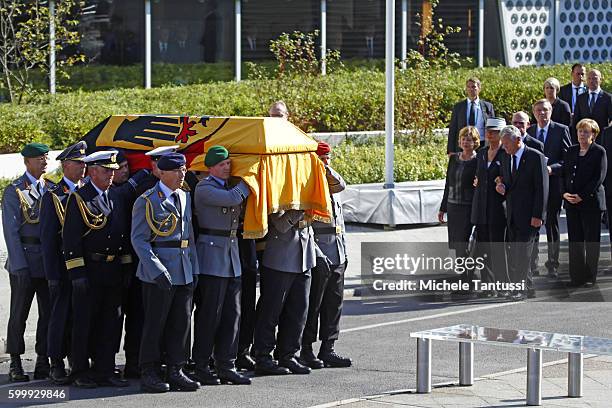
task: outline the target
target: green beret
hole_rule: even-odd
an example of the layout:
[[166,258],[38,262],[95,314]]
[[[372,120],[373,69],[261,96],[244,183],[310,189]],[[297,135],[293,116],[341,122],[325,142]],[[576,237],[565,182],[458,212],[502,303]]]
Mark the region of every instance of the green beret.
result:
[[33,142],[25,145],[21,152],[21,155],[29,158],[42,156],[50,151],[49,147],[43,143]]
[[204,162],[207,167],[211,167],[229,158],[229,153],[227,149],[222,146],[217,145],[211,147],[206,154]]

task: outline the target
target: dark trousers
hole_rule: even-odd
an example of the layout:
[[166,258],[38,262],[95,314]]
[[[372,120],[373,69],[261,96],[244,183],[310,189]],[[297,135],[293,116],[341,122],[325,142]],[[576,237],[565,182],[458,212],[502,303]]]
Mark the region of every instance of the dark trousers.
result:
[[257,274],[257,261],[255,240],[239,238],[238,242],[242,272],[241,279],[242,284],[241,291],[240,305],[241,309],[240,318],[240,326],[238,348],[238,353],[248,352],[253,340],[253,336],[256,318],[256,296]]
[[130,286],[123,292],[123,307],[125,318],[124,350],[127,361],[134,362],[138,361],[143,328],[144,318],[142,282],[138,279],[134,277],[130,283]]
[[509,274],[509,281],[513,283],[520,283],[525,280],[526,290],[534,290],[533,276],[530,266],[535,239],[538,233],[538,229],[531,227],[524,230],[520,230],[513,226],[509,226],[507,231],[508,235],[508,252]]
[[307,318],[303,334],[302,344],[306,345],[310,345],[317,340],[317,335],[320,318],[320,324],[319,339],[322,341],[334,341],[338,339],[339,331],[339,324],[342,310],[344,285],[344,274],[347,264],[346,262],[340,265],[335,265],[331,267],[331,271],[328,275],[325,270],[316,267],[312,269],[312,275]]
[[170,365],[184,365],[187,358],[185,346],[189,332],[191,318],[193,291],[193,284],[173,286],[171,290],[163,290],[153,283],[141,282],[144,316],[142,338],[140,346],[139,363],[141,367],[161,364],[162,350],[165,354],[165,362]]
[[72,297],[72,290],[71,281],[67,279],[57,280],[58,284],[49,287],[49,291],[51,308],[49,320],[47,340],[48,344],[48,357],[56,359],[64,359],[69,353],[72,322],[72,309],[71,305]]
[[[261,287],[261,294],[258,304],[258,311],[254,337],[254,354],[256,358],[268,358],[277,344],[278,347],[278,356],[282,359],[291,357],[300,349],[302,336],[307,316],[311,277],[310,270],[300,273],[294,273],[284,272],[262,267],[261,274],[265,282]],[[275,330],[278,325],[278,345],[275,339]]]
[[[606,205],[607,209],[606,213],[607,217],[607,221],[608,231],[612,231],[612,195],[606,195]],[[612,258],[612,238],[610,241],[610,252]]]
[[[550,196],[548,202],[545,226],[547,238],[547,260],[545,263],[547,270],[551,271],[559,268],[560,237],[559,222],[559,218],[561,207],[561,203],[560,199],[553,199]],[[532,253],[531,270],[533,271],[537,269],[538,265],[538,260],[539,248],[538,244],[539,240],[539,231],[538,231]]]
[[198,287],[200,294],[200,302],[198,306],[203,312],[199,313],[195,321],[194,332],[194,343],[192,353],[193,358],[198,368],[207,366],[214,349],[215,365],[217,369],[233,369],[238,349],[238,336],[240,321],[240,304],[241,278],[220,277],[207,275],[200,275],[200,281]]
[[11,290],[9,319],[7,331],[6,354],[25,354],[25,345],[24,336],[26,327],[26,323],[34,296],[36,296],[38,311],[38,317],[36,334],[35,349],[37,355],[47,356],[47,338],[50,308],[49,292],[46,278],[31,278],[29,284],[25,285],[20,284],[16,275],[9,274],[9,281]]
[[597,270],[600,252],[601,210],[582,211],[567,207],[566,211],[569,240],[569,270],[571,282],[581,284],[589,281],[595,283],[597,278]]
[[476,224],[477,250],[477,256],[485,258],[485,270],[481,271],[481,277],[483,281],[488,283],[497,282],[505,283],[508,282],[508,271],[506,259],[505,240],[506,227],[505,224]]
[[97,378],[107,378],[113,376],[114,364],[114,359],[116,352],[116,330],[121,311],[121,286],[111,286],[91,285],[87,290],[73,288],[72,296],[73,324],[71,342],[71,354],[73,362],[72,371],[76,377],[85,373],[89,370],[89,357],[93,357],[93,375]]

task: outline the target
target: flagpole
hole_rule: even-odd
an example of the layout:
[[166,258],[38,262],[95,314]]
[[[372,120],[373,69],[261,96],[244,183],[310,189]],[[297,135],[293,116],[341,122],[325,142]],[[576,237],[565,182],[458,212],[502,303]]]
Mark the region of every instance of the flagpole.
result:
[[394,188],[394,176],[393,172],[394,166],[394,53],[395,43],[394,39],[395,29],[395,19],[394,0],[387,0],[386,5],[386,80],[385,103],[385,179],[384,188]]

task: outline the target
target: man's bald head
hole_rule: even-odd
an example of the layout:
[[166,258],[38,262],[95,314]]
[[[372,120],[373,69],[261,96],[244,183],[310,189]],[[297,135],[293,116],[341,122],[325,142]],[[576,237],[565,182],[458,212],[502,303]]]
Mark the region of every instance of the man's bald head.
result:
[[277,101],[272,104],[269,110],[269,116],[272,117],[277,117],[285,119],[287,119],[289,114],[288,111],[287,107],[284,101]]

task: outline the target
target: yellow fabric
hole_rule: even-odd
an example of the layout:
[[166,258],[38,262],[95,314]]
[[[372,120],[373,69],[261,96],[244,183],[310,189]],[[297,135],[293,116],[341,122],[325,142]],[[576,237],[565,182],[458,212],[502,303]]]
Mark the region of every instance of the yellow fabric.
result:
[[111,116],[105,123],[98,125],[97,146],[109,146],[133,150],[151,150],[157,147],[178,144],[180,152],[186,153],[190,171],[205,171],[204,158],[208,148],[214,145],[221,145],[228,149],[232,163],[232,176],[241,178],[250,186],[251,194],[247,199],[243,234],[247,238],[259,238],[265,235],[268,228],[267,215],[279,210],[292,209],[305,209],[308,220],[330,221],[331,207],[330,196],[323,163],[316,157],[317,142],[288,121],[278,118],[150,116],[140,115]]

